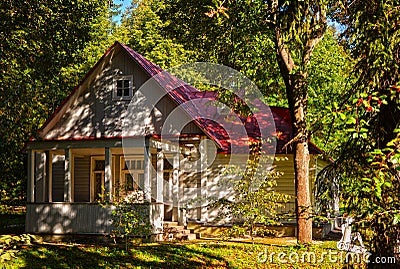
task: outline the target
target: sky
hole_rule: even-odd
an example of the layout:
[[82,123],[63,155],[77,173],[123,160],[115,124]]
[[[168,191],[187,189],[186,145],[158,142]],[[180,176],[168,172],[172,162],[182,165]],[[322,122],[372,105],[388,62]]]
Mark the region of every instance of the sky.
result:
[[[117,22],[120,22],[121,18],[121,15],[125,9],[131,5],[132,1],[133,0],[114,0],[112,1],[116,4],[122,4],[121,8],[119,9],[122,11],[120,15],[116,16],[115,16],[113,20]],[[330,20],[328,20],[328,24],[334,27],[340,33],[344,31],[344,27],[341,25],[337,23]]]
[[[131,4],[132,0],[113,0],[114,4],[118,4],[116,5],[122,4],[121,8],[119,9],[122,11],[123,11]],[[119,15],[114,17],[114,21],[115,21],[119,22],[121,19],[121,15]]]

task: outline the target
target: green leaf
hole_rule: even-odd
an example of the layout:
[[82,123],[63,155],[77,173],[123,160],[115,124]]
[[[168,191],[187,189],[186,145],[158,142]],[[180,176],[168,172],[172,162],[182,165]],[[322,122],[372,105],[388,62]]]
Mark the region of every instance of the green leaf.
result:
[[347,120],[346,124],[351,125],[352,124],[356,124],[357,121],[356,120],[354,117],[351,117]]
[[370,152],[375,155],[379,155],[383,154],[381,149],[374,149],[374,151]]
[[383,185],[389,188],[390,188],[394,185],[390,182],[386,181],[386,183],[385,181]]
[[376,186],[374,191],[375,195],[378,199],[382,199],[382,190],[380,186]]
[[398,214],[397,213],[394,217],[393,221],[393,225],[396,225],[400,223],[400,215]]
[[340,112],[338,112],[338,114],[341,120],[346,120],[346,115],[344,113]]

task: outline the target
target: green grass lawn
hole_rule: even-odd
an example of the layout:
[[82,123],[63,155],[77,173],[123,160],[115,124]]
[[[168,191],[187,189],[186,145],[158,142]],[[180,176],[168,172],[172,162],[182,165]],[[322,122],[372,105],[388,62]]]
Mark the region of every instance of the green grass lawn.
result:
[[[131,244],[127,252],[124,245],[119,245],[100,243],[94,236],[76,241],[82,243],[47,243],[40,240],[29,246],[20,246],[20,249],[10,261],[0,264],[0,268],[77,268],[202,268],[331,268],[342,268],[345,263],[345,254],[337,252],[335,241],[317,241],[308,248],[297,246],[295,238],[256,238],[254,246],[248,239],[226,241],[218,240],[198,240],[187,242]],[[24,229],[25,213],[19,209],[0,213],[0,234],[21,234]],[[365,268],[365,264],[361,264],[358,268]]]
[[[132,245],[127,252],[124,247],[99,245],[75,244],[60,244],[38,243],[24,248],[17,254],[16,258],[6,264],[12,268],[143,268],[341,268],[345,261],[340,261],[340,255],[334,255],[330,258],[324,255],[336,253],[336,242],[330,241],[318,242],[307,248],[296,246],[292,237],[288,239],[258,239],[254,246],[249,242],[239,242],[212,240],[198,240],[189,242],[169,243],[153,243]],[[278,259],[278,253],[286,253],[282,256]],[[314,261],[311,252],[316,255]],[[301,261],[303,255],[305,263]]]

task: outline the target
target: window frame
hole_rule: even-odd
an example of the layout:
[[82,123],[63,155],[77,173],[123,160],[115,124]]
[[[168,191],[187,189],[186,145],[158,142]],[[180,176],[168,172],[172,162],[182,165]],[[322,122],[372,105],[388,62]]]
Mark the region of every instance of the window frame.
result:
[[[133,75],[121,75],[114,77],[113,84],[113,92],[112,97],[113,95],[113,100],[131,100],[133,95],[134,86],[133,79]],[[122,96],[118,96],[118,85],[117,87],[118,81],[125,81],[128,80],[129,82],[129,94],[128,96],[124,95],[124,86],[122,89]]]
[[[139,177],[140,173],[144,175],[144,156],[142,155],[132,155],[130,156],[121,156],[120,159],[120,180],[119,184],[121,188],[121,186],[125,186],[126,182],[125,181],[125,175],[130,174],[131,174],[131,169],[134,174],[133,181],[133,185],[139,186],[138,187],[138,189],[134,189],[133,191],[128,191],[123,188],[122,192],[123,196],[129,195],[131,193],[136,191],[140,191],[143,192],[143,186],[141,186]],[[135,161],[136,164],[138,160],[139,161],[141,162],[141,168],[139,169],[132,169],[128,167],[128,169],[125,169],[126,161]]]

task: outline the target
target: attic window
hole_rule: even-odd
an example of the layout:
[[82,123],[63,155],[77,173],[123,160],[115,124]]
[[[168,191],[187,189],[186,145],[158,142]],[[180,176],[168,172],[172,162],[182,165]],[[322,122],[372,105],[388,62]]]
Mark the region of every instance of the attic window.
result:
[[127,76],[121,76],[116,78],[114,82],[114,87],[113,98],[118,100],[123,99],[125,99],[130,100],[133,95],[133,77],[134,76],[131,75]]

